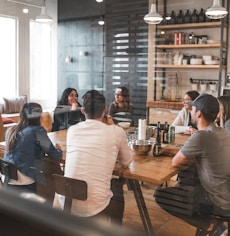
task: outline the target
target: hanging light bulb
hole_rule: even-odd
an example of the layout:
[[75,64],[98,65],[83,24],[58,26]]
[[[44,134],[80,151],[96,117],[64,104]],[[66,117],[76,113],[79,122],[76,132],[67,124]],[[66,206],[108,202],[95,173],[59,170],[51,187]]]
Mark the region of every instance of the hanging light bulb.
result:
[[23,11],[24,14],[27,14],[29,11],[30,10],[26,7],[24,7],[22,11]]
[[45,23],[49,23],[53,21],[53,19],[47,14],[46,3],[45,5],[45,0],[44,1],[44,6],[42,7],[41,14],[38,16],[37,16],[35,20],[38,22]]
[[100,19],[98,22],[99,25],[104,25],[104,23],[105,23],[103,19]]
[[163,18],[158,12],[157,14],[156,8],[156,4],[152,3],[151,5],[151,9],[149,13],[144,16],[144,21],[149,24],[159,24],[163,19]]
[[209,7],[205,13],[206,16],[211,19],[219,19],[223,18],[228,14],[227,10],[223,7],[221,6],[220,1],[221,0],[213,0],[213,4],[210,8]]

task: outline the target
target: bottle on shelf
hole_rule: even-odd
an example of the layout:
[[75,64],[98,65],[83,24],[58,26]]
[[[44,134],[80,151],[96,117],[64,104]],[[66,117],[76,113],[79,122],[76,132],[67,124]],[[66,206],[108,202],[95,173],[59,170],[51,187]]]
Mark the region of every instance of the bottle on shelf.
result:
[[169,126],[167,122],[165,122],[163,132],[163,143],[166,144],[168,143],[168,136]]
[[202,7],[198,15],[198,21],[201,22],[205,22],[206,18],[205,13],[203,8]]
[[171,13],[170,18],[171,18],[169,22],[169,24],[176,24],[177,23],[176,20],[176,15],[174,9]]
[[176,18],[177,25],[178,24],[183,24],[184,22],[184,15],[182,10],[179,10],[179,12]]
[[198,18],[199,20],[197,11],[198,10],[194,9],[192,14],[191,17],[191,22],[194,23],[198,23]]
[[188,8],[184,16],[184,23],[191,23],[191,14]]

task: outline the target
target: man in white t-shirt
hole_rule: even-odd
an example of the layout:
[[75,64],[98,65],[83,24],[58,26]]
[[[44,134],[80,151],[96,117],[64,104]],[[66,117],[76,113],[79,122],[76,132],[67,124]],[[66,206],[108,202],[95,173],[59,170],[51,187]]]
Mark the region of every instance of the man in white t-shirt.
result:
[[[70,127],[67,134],[67,147],[65,171],[65,176],[86,181],[88,186],[88,197],[86,201],[73,200],[72,211],[73,214],[83,217],[102,216],[107,216],[117,223],[121,223],[123,215],[124,207],[122,185],[123,183],[118,179],[112,181],[112,188],[115,187],[118,192],[112,192],[111,185],[112,176],[114,167],[117,161],[124,167],[128,167],[132,160],[132,156],[128,145],[125,131],[121,128],[114,124],[108,125],[108,120],[113,120],[106,117],[107,109],[104,96],[95,90],[89,90],[83,97],[83,103],[82,112],[85,114],[86,120]],[[56,197],[54,207],[59,202],[63,207],[63,198],[59,195],[58,200]],[[115,195],[119,192],[118,196]]]

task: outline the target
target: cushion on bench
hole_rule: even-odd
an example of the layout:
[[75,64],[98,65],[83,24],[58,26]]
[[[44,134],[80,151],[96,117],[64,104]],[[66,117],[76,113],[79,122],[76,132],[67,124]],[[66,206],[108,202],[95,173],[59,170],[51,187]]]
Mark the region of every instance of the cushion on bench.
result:
[[3,97],[4,103],[4,113],[8,114],[15,113],[19,113],[22,106],[24,104],[27,102],[27,96],[25,95],[23,96],[22,96],[14,98],[7,98]]
[[2,120],[3,124],[15,123],[15,121],[11,119],[6,117],[2,117]]

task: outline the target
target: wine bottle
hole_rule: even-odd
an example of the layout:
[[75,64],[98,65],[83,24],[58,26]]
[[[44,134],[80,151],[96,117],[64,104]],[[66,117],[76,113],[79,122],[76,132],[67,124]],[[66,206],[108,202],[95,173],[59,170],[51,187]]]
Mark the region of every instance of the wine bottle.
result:
[[176,24],[176,16],[175,11],[172,11],[170,16],[171,18],[169,22],[171,24]]
[[192,14],[191,17],[191,22],[194,23],[198,23],[198,14],[196,9],[194,9]]
[[205,14],[204,10],[202,7],[201,9],[198,16],[198,21],[201,22],[205,22],[206,17]]
[[191,23],[191,14],[188,8],[184,16],[184,23]]
[[177,25],[178,24],[183,24],[184,22],[184,15],[182,10],[179,10],[179,12],[176,18]]

